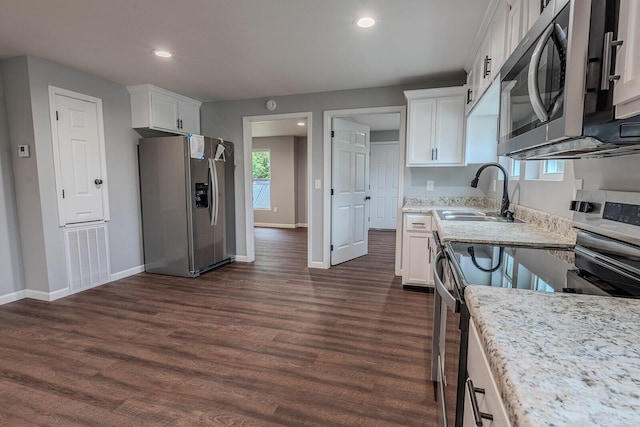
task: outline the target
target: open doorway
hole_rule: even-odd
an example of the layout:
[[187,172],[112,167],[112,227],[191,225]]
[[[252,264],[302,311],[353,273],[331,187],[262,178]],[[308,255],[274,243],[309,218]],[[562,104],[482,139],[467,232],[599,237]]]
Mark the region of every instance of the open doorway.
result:
[[[311,113],[306,113],[244,117],[244,134],[245,188],[247,261],[258,261],[256,256],[264,256],[269,251],[257,250],[291,240],[290,234],[295,234],[297,256],[302,258],[304,263],[308,262],[308,247],[310,243],[308,237],[310,193],[310,163],[309,158],[311,139]],[[300,250],[300,242],[304,246]]]
[[[406,114],[406,106],[395,106],[344,110],[324,111],[324,160],[326,181],[325,186],[328,190],[325,196],[324,225],[324,237],[325,245],[324,256],[326,267],[332,258],[333,232],[336,222],[331,191],[335,185],[333,181],[338,166],[333,151],[334,139],[331,135],[336,118],[366,125],[370,130],[370,147],[371,159],[368,177],[369,183],[369,216],[367,229],[387,230],[396,234],[396,248],[400,248],[399,240],[401,236],[395,230],[401,230],[399,210],[402,205],[402,197],[401,160],[404,156],[404,141]],[[398,256],[396,254],[396,274],[399,273]]]

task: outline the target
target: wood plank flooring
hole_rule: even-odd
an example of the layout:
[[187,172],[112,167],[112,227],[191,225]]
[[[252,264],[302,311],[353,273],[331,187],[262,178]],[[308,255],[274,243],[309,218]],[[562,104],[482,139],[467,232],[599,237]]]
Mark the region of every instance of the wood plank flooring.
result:
[[0,306],[0,425],[123,426],[231,426],[434,426],[436,408],[429,373],[433,295],[403,290],[399,278],[393,276],[395,232],[370,231],[370,254],[327,270],[307,269],[306,230],[256,229],[256,263],[233,263],[191,280],[143,273],[50,303],[26,300]]

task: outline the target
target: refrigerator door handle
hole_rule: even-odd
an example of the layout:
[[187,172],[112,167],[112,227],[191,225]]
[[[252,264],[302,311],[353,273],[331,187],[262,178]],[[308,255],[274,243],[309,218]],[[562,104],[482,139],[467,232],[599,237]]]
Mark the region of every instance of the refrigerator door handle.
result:
[[210,215],[211,219],[210,225],[212,226],[216,225],[218,220],[218,210],[219,202],[218,198],[219,196],[218,187],[217,172],[215,162],[212,158],[208,158],[209,166],[209,171],[210,177],[212,184],[212,194],[211,201],[214,205],[212,215]]

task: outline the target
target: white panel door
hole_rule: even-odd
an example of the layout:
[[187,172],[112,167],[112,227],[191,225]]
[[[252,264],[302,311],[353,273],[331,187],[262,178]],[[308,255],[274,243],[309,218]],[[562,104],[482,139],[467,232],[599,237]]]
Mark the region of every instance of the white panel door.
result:
[[105,206],[102,192],[106,191],[104,183],[106,179],[105,173],[102,169],[102,164],[98,120],[98,109],[95,103],[55,94],[55,103],[57,118],[55,125],[57,133],[59,156],[59,174],[62,191],[62,223],[67,224],[101,220],[105,220]]
[[331,254],[331,266],[368,254],[369,205],[368,199],[369,183],[369,127],[337,118],[333,118],[332,123],[332,195]]
[[398,193],[398,164],[399,148],[398,143],[387,143],[383,144],[371,144],[370,185],[370,190],[371,198],[370,227],[378,229],[396,229]]

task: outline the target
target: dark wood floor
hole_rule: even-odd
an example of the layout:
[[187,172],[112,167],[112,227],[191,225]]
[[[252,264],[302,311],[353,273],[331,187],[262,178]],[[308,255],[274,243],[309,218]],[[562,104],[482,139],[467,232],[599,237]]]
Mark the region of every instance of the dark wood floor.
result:
[[50,303],[23,300],[0,307],[0,425],[124,426],[157,425],[182,426],[213,425],[268,426],[272,425],[435,426],[435,404],[428,376],[432,295],[403,290],[399,279],[393,276],[395,232],[374,231],[370,233],[370,255],[327,270],[306,269],[306,230],[256,229],[256,263],[233,263],[192,280],[143,273]]

